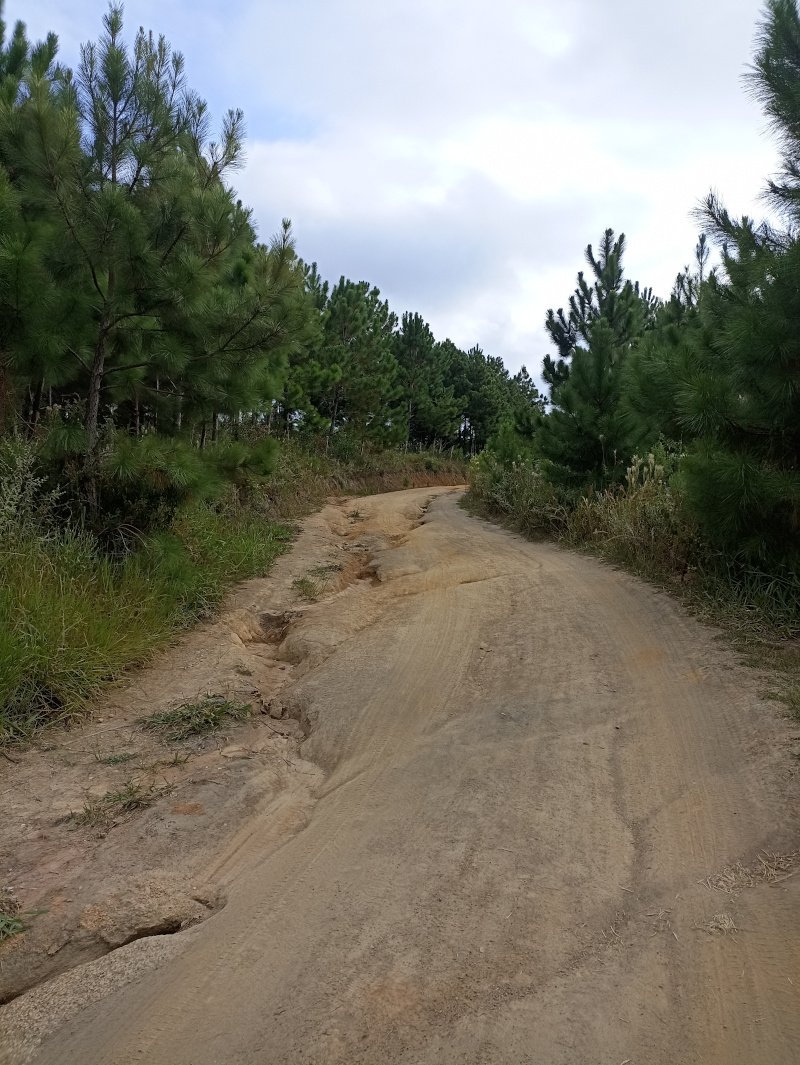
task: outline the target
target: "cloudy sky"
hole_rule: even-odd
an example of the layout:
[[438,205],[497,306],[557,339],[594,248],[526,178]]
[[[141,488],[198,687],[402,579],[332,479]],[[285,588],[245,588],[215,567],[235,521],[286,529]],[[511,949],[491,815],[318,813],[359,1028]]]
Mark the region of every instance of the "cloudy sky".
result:
[[[777,158],[758,107],[747,95],[741,79],[751,57],[761,0],[430,0],[151,0],[127,0],[126,21],[131,34],[140,24],[163,33],[186,57],[190,82],[219,117],[228,107],[243,107],[248,125],[247,164],[235,181],[266,239],[285,215],[294,222],[299,253],[334,281],[342,274],[376,283],[396,311],[415,310],[426,316],[436,336],[502,356],[512,371],[524,363],[536,374],[548,345],[542,324],[547,307],[565,304],[588,242],[596,242],[607,225],[628,235],[627,273],[666,296],[677,271],[690,260],[697,234],[690,210],[712,186],[736,213],[761,213],[756,196]],[[102,0],[7,0],[6,18],[23,18],[36,39],[52,28],[60,35],[62,61],[74,63],[80,41],[99,36]]]

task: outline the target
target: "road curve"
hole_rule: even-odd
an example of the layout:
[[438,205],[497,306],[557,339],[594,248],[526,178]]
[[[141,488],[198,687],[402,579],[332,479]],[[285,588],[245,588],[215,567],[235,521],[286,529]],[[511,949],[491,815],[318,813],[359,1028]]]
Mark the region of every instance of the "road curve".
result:
[[800,1060],[800,876],[786,876],[797,848],[797,764],[786,749],[789,732],[774,705],[758,699],[759,680],[668,596],[595,560],[520,538],[466,514],[454,491],[427,489],[374,497],[328,508],[332,539],[369,545],[372,565],[356,582],[308,611],[286,648],[297,656],[337,632],[336,647],[299,677],[291,694],[313,726],[302,755],[324,767],[325,778],[305,827],[268,846],[256,824],[237,845],[235,871],[227,870],[228,906],[195,930],[185,951],[78,1014],[39,1050],[39,1065],[321,1065],[327,1063],[518,1065],[788,1065]]

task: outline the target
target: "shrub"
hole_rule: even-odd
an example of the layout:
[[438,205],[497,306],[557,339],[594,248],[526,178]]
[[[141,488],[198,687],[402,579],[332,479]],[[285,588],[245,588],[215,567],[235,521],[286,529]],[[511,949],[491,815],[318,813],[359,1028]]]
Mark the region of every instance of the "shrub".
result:
[[529,535],[561,537],[565,534],[569,519],[569,494],[546,480],[532,462],[513,462],[506,467],[488,450],[472,460],[469,469],[469,482],[472,497],[491,512],[499,513],[509,522]]

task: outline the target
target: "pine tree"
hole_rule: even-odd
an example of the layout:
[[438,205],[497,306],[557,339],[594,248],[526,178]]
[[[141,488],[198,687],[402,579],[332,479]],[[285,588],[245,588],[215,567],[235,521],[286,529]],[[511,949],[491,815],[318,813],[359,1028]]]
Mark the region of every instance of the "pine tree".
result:
[[597,257],[589,245],[585,254],[595,279],[591,285],[580,272],[576,291],[570,299],[569,313],[548,311],[545,325],[558,350],[559,358],[545,357],[543,375],[550,387],[551,409],[541,423],[537,441],[549,478],[577,488],[590,483],[599,487],[622,476],[630,450],[630,432],[620,408],[622,368],[633,341],[654,324],[659,306],[651,291],[623,278],[624,234],[616,239],[610,228],[604,234]]
[[19,164],[18,185],[27,195],[29,216],[51,218],[48,261],[56,285],[71,293],[77,324],[61,345],[61,374],[84,398],[84,466],[90,502],[96,505],[102,421],[122,419],[136,435],[145,428],[174,433],[191,428],[191,419],[200,421],[203,441],[209,420],[213,440],[220,416],[236,423],[242,410],[262,408],[277,390],[298,323],[302,276],[287,227],[270,249],[257,247],[249,211],[236,202],[224,179],[240,163],[243,126],[241,111],[227,113],[219,142],[209,142],[206,105],[186,86],[183,59],[164,40],[139,30],[132,51],[123,44],[121,7],[109,7],[101,41],[84,45],[77,74],[29,78],[26,108],[7,139]]
[[764,562],[770,559],[797,559],[800,537],[800,297],[800,241],[794,241],[784,252],[763,246],[750,255],[723,257],[729,284],[713,278],[703,293],[699,308],[702,327],[691,334],[692,347],[675,396],[678,418],[686,436],[695,439],[684,461],[681,479],[691,510],[711,540],[731,552],[741,551]]
[[327,425],[326,420],[315,405],[315,398],[325,395],[333,382],[319,355],[323,347],[324,325],[329,295],[329,283],[320,276],[316,261],[310,265],[299,261],[304,283],[299,298],[306,308],[303,316],[304,328],[288,355],[288,365],[282,392],[270,408],[268,423],[270,431],[278,428],[285,433],[295,430],[306,432],[323,432]]
[[732,218],[714,194],[707,198],[704,215],[709,233],[721,242],[724,278],[712,276],[701,292],[698,308],[701,327],[691,334],[691,347],[675,398],[678,417],[686,435],[695,439],[683,465],[681,480],[689,505],[710,539],[730,552],[741,552],[751,559],[796,562],[800,554],[800,259],[800,16],[795,0],[768,0],[750,82],[772,122],[782,148],[781,174],[767,185],[767,195],[783,221],[783,228]]
[[676,277],[670,299],[659,307],[652,328],[634,343],[625,360],[622,384],[621,411],[630,432],[632,446],[637,449],[650,449],[660,440],[678,447],[691,437],[678,409],[678,394],[692,375],[698,346],[714,347],[714,337],[699,315],[699,302],[708,282],[708,264],[710,251],[705,234],[701,234],[696,245],[694,269],[687,265]]
[[495,357],[486,356],[480,346],[476,345],[464,353],[458,353],[452,372],[452,378],[462,415],[459,433],[460,445],[465,454],[473,455],[481,451],[496,434],[505,420],[511,416],[511,390],[509,374],[501,360]]
[[764,108],[781,148],[781,168],[777,178],[767,181],[766,197],[788,227],[783,234],[773,234],[769,226],[762,227],[762,232],[789,240],[797,239],[800,225],[800,101],[797,94],[800,81],[800,17],[796,0],[767,0],[764,16],[759,27],[758,47],[749,76],[749,84],[754,95]]
[[418,313],[404,313],[394,343],[394,350],[399,369],[399,381],[403,392],[404,414],[406,425],[406,446],[412,443],[430,446],[447,438],[452,434],[457,418],[457,408],[452,389],[447,381],[447,354],[437,345],[430,327]]
[[343,427],[361,439],[382,440],[390,433],[397,392],[397,366],[392,350],[392,336],[397,320],[386,301],[381,300],[379,290],[365,281],[356,283],[342,276],[330,293],[324,312],[320,346],[314,357],[318,368],[315,372],[318,392],[312,397],[315,409],[326,419],[329,441]]
[[577,346],[589,344],[592,324],[603,317],[613,331],[619,345],[627,344],[634,337],[640,334],[651,320],[657,306],[650,289],[640,292],[639,285],[623,278],[623,259],[625,248],[625,234],[615,239],[614,231],[609,228],[603,234],[598,255],[595,256],[592,245],[588,245],[585,254],[593,279],[587,280],[583,270],[578,273],[577,286],[569,301],[567,313],[560,307],[555,313],[551,308],[547,311],[545,326],[557,350],[557,358],[545,356],[543,366],[543,378],[553,390],[568,378],[570,360]]
[[532,378],[524,365],[510,381],[510,411],[514,430],[516,434],[523,438],[532,440],[541,424],[541,419],[545,409],[545,402]]
[[598,488],[622,477],[629,455],[629,432],[620,410],[622,353],[612,327],[602,316],[591,325],[588,346],[576,347],[572,356],[569,375],[554,391],[554,405],[542,422],[537,438],[537,446],[545,461],[544,469],[550,480],[580,489],[590,484]]
[[19,161],[13,149],[18,128],[30,119],[30,86],[50,81],[57,75],[54,65],[58,42],[53,34],[36,46],[30,47],[22,22],[16,22],[10,41],[6,42],[6,26],[0,16],[0,229],[4,237],[0,249],[0,433],[8,428],[18,408],[20,390],[25,390],[26,417],[32,427],[37,421],[43,388],[59,380],[60,332],[63,318],[67,312],[65,294],[59,291],[48,270],[47,253],[52,236],[52,219],[44,212],[31,213],[27,208],[29,199],[19,181]]

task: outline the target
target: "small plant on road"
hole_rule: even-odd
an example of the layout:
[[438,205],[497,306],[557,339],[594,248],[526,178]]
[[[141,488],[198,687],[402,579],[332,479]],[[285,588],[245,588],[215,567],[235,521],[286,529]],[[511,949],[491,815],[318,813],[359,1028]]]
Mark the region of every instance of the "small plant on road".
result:
[[209,694],[195,701],[182,704],[172,709],[156,713],[140,721],[145,729],[161,733],[169,741],[178,742],[216,731],[224,724],[231,721],[241,721],[249,717],[252,710],[251,704],[232,701],[221,696]]
[[20,905],[12,890],[4,887],[0,892],[0,943],[25,930],[25,925],[20,912]]
[[316,602],[319,598],[321,590],[317,582],[308,576],[295,579],[292,583],[292,586],[298,596],[302,599],[308,602]]
[[0,911],[0,943],[25,930],[25,925],[19,916],[15,914],[10,914]]
[[98,751],[95,755],[97,761],[101,764],[111,766],[123,764],[134,759],[137,756],[132,752],[123,751],[114,753],[103,757]]
[[82,812],[72,815],[72,820],[79,826],[108,830],[127,815],[149,807],[168,789],[151,785],[147,786],[131,780],[120,789],[98,796],[87,797]]

